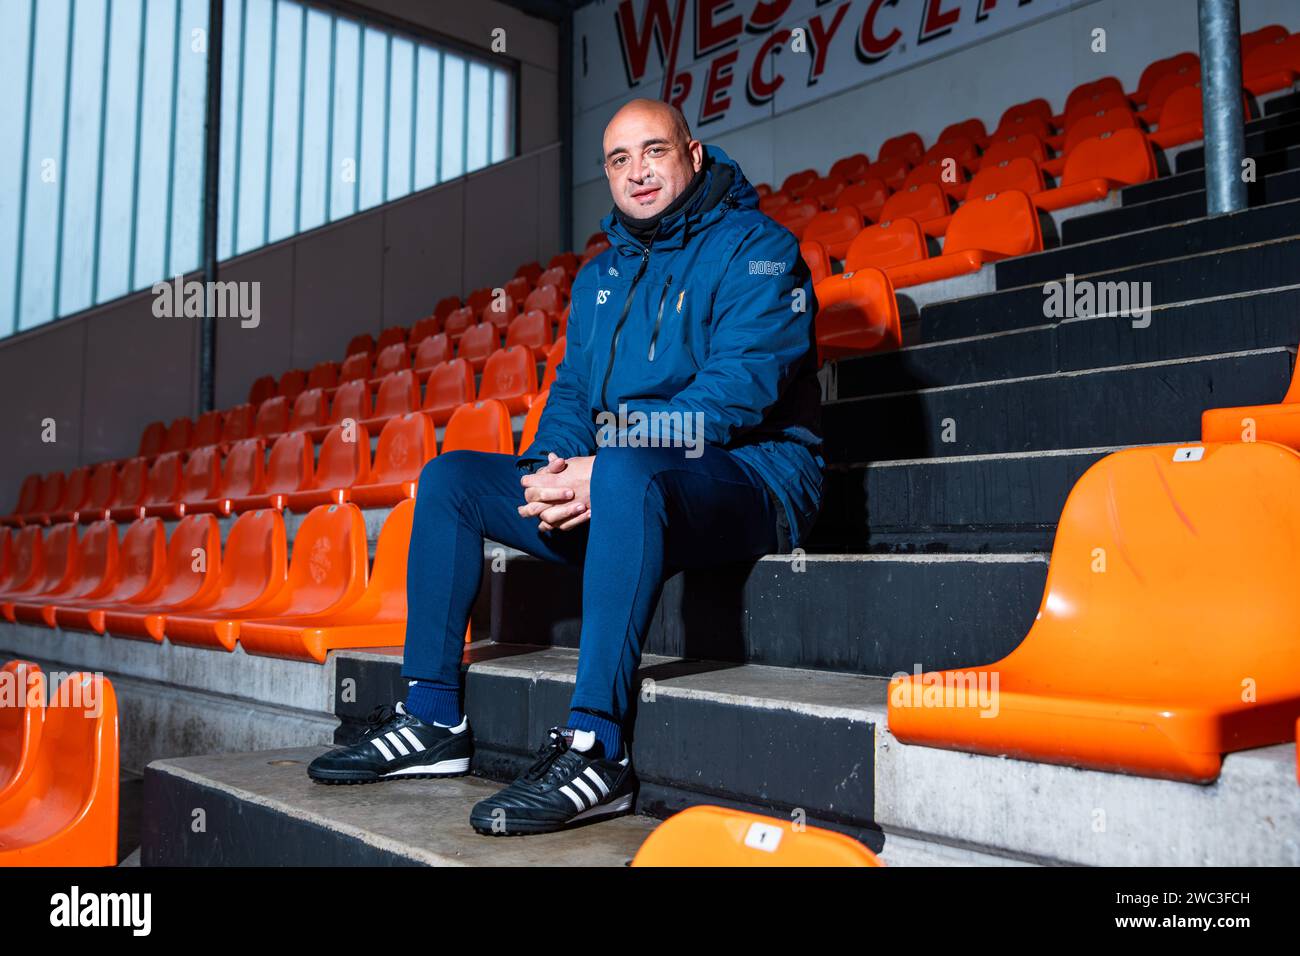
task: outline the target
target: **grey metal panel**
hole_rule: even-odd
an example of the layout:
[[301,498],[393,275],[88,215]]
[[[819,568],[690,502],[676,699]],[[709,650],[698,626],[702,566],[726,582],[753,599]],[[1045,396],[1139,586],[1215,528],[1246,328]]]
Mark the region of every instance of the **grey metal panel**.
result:
[[377,212],[352,218],[298,239],[294,276],[294,308],[292,366],[306,368],[322,360],[342,360],[349,339],[360,333],[378,334],[381,328],[382,302],[383,212]]
[[[537,180],[536,204],[538,217],[538,256],[544,264],[554,254],[565,251],[563,247],[560,202],[561,176],[561,152],[558,147],[538,154],[536,166]],[[578,232],[572,239],[576,250],[581,252],[582,244],[589,232]]]
[[462,294],[463,246],[461,239],[464,193],[464,183],[458,181],[395,204],[385,212],[384,297],[383,325],[410,325],[431,311],[434,304],[442,297]]
[[149,421],[194,415],[197,388],[197,346],[201,320],[197,318],[160,318],[153,315],[154,296],[148,292],[86,316],[85,400],[85,430],[82,451],[85,462],[130,456],[137,450],[140,433]]
[[535,156],[486,170],[467,179],[465,187],[464,248],[465,262],[462,288],[467,293],[478,287],[500,285],[510,278],[519,264],[538,257],[540,253],[537,244],[539,206],[537,160]]
[[259,283],[259,323],[254,327],[244,327],[238,318],[220,318],[215,320],[217,329],[216,362],[216,407],[223,410],[244,402],[253,381],[266,374],[278,376],[293,365],[294,243],[276,245],[221,266],[220,281]]
[[[8,513],[16,503],[21,482],[29,473],[71,469],[81,462],[80,448],[83,434],[81,418],[85,322],[71,320],[7,344],[0,352],[0,406],[6,410],[0,418],[0,487],[0,513]],[[43,419],[55,419],[55,443],[42,442]]]
[[556,73],[537,68],[526,63],[521,66],[519,86],[517,92],[520,115],[520,141],[516,152],[524,153],[556,142],[559,138],[559,118],[558,77]]

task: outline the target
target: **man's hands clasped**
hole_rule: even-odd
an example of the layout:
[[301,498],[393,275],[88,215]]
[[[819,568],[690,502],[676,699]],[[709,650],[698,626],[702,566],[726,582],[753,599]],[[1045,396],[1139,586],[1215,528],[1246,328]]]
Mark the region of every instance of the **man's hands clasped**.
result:
[[539,519],[539,531],[570,530],[590,519],[590,478],[595,456],[562,458],[550,452],[547,464],[532,474],[520,477],[526,503],[518,508],[521,517],[535,517]]

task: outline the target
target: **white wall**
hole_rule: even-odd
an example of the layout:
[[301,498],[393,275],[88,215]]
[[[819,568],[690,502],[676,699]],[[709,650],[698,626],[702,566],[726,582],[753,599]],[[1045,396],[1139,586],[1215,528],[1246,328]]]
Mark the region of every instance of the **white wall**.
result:
[[[779,184],[788,174],[809,167],[825,171],[835,159],[863,150],[872,157],[883,141],[901,132],[917,131],[929,145],[946,125],[976,115],[992,130],[1006,106],[1036,97],[1046,97],[1058,111],[1070,90],[1079,84],[1109,74],[1118,75],[1127,90],[1135,89],[1142,70],[1152,61],[1198,47],[1197,0],[1091,0],[1071,10],[926,63],[828,97],[808,106],[710,138],[740,163],[751,182]],[[574,193],[574,235],[577,243],[591,233],[612,205],[603,180],[579,186]],[[1240,0],[1243,32],[1275,22],[1300,31],[1299,0]],[[1107,52],[1091,52],[1092,31],[1099,27],[1107,31]]]

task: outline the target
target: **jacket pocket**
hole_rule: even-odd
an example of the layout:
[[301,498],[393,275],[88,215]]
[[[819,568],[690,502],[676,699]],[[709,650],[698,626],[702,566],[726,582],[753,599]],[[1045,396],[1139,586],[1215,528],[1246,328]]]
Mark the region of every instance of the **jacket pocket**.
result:
[[665,306],[673,278],[671,274],[667,276],[659,299],[654,327],[650,341],[647,359],[654,362],[656,354],[656,346],[662,323]]

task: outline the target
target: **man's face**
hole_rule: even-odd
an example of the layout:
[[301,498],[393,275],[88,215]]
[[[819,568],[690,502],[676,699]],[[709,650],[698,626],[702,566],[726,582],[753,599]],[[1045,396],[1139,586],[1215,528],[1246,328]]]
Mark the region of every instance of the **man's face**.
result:
[[655,215],[667,207],[682,193],[702,164],[703,148],[698,140],[688,140],[678,131],[669,114],[656,110],[631,107],[621,110],[607,126],[603,142],[605,169],[614,203],[623,213],[633,218],[642,219]]

